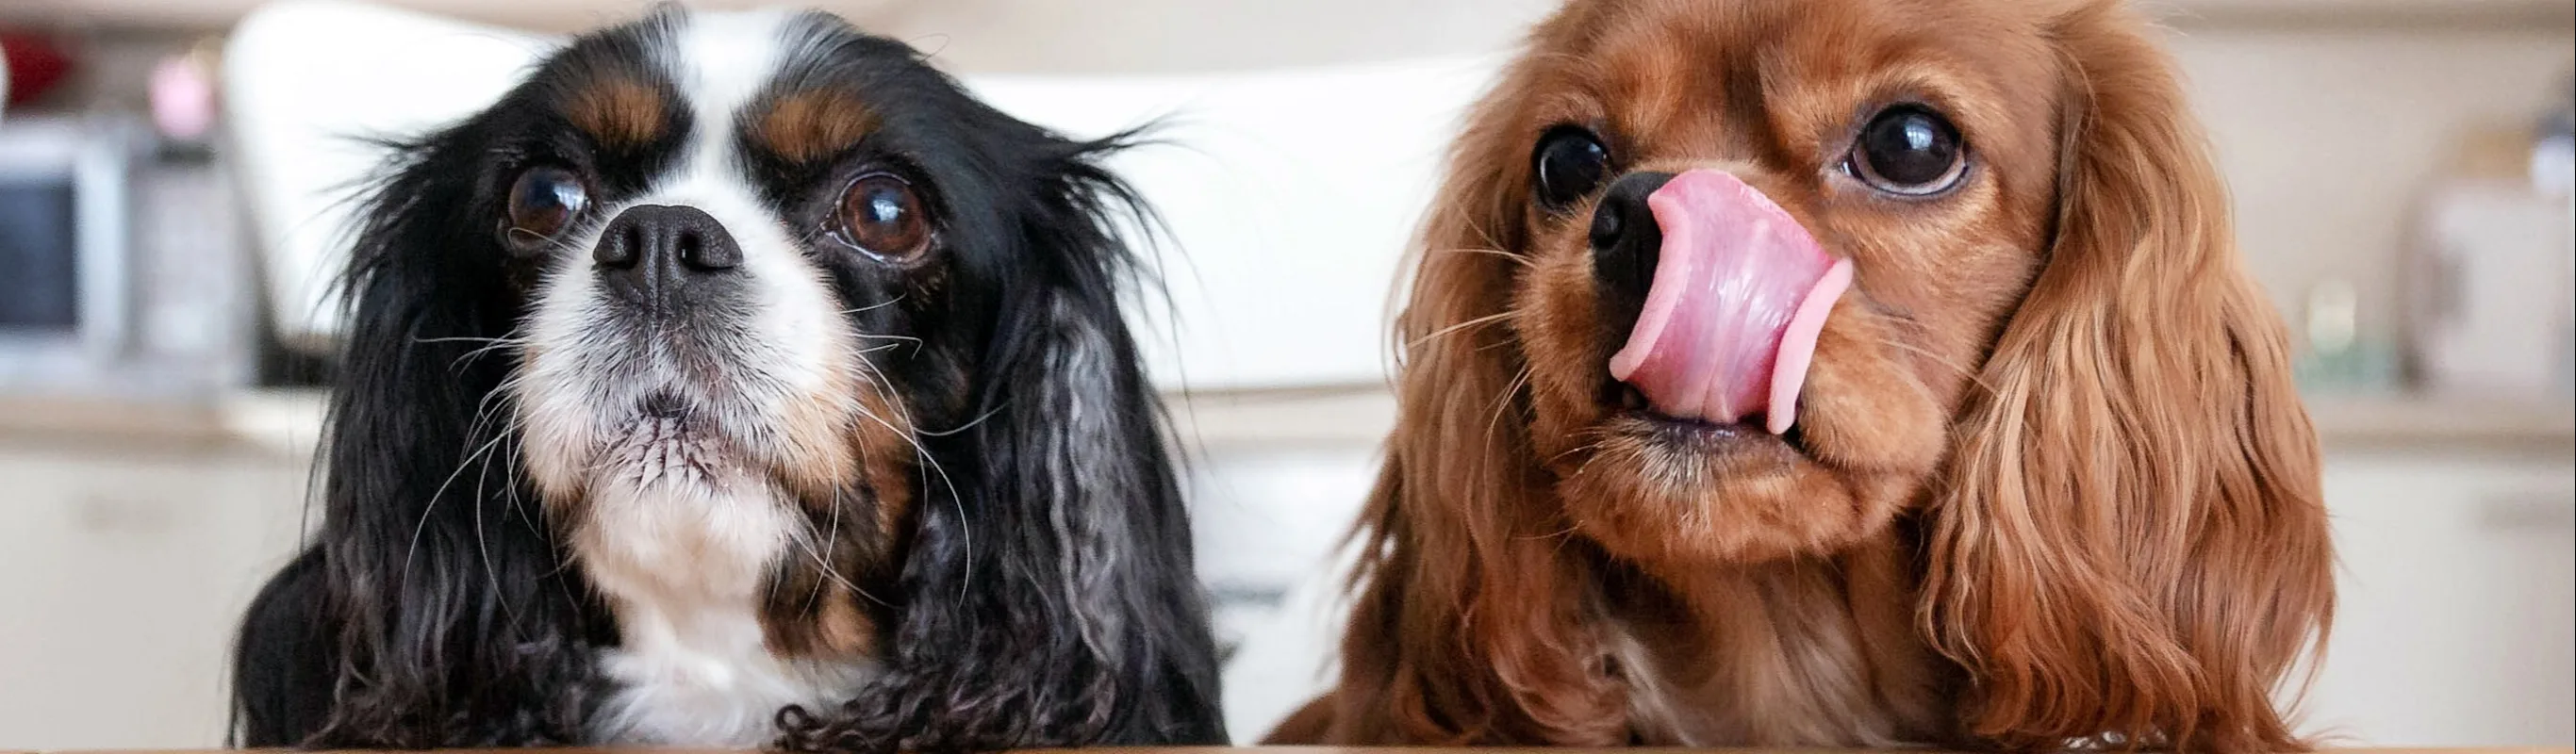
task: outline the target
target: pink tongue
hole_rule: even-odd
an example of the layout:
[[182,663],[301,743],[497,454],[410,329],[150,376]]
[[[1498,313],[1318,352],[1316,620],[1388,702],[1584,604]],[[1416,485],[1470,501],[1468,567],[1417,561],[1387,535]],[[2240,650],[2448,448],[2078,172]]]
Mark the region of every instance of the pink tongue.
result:
[[1730,425],[1760,412],[1770,433],[1783,433],[1794,424],[1796,405],[1825,317],[1851,280],[1851,263],[1829,256],[1791,216],[1758,191],[1723,171],[1693,170],[1676,176],[1650,196],[1647,203],[1663,235],[1659,258],[1641,315],[1624,347],[1610,359],[1611,376],[1638,389],[1657,413]]

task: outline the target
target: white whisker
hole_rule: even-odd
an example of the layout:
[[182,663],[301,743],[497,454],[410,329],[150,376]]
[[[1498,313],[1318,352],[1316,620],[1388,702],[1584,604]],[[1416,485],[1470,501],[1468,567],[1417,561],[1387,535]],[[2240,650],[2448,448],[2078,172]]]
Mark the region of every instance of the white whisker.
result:
[[958,426],[947,430],[932,431],[928,430],[916,430],[918,435],[933,437],[947,437],[962,433],[978,425],[996,415],[1000,412],[1002,407],[997,406]]
[[885,301],[867,306],[844,310],[840,312],[843,316],[858,314],[897,304],[904,299],[905,294],[899,294]]
[[1480,326],[1506,321],[1518,313],[1518,309],[1509,309],[1492,314],[1478,317],[1443,327],[1407,343],[1405,347],[1408,351],[1434,339]]
[[[421,537],[425,532],[432,514],[447,490],[462,474],[467,467],[473,465],[476,460],[496,447],[505,438],[497,436],[465,456],[453,471],[432,494],[427,502],[407,548],[403,571],[405,578],[409,577],[410,567],[417,552]],[[471,443],[474,435],[469,431],[467,442]]]
[[1521,255],[1495,249],[1473,248],[1431,249],[1428,254],[1479,254],[1500,257],[1525,268],[1536,266],[1536,261]]
[[[915,451],[917,462],[938,476],[959,517],[966,578],[961,581],[960,597],[965,598],[971,584],[974,553],[971,528],[963,502],[950,476],[913,432],[898,428],[867,409],[863,400],[858,407],[859,414],[901,437]],[[871,361],[862,356],[858,361],[859,367],[870,377],[870,382],[889,403],[904,414],[899,417],[907,427],[917,426],[905,409],[899,397],[892,393],[891,382]]]

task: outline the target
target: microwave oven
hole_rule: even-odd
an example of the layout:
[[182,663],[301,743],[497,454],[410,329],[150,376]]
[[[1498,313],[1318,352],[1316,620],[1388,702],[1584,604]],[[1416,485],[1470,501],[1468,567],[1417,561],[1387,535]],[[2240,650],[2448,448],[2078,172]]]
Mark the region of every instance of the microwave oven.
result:
[[27,117],[14,113],[0,121],[0,389],[15,394],[77,394],[99,397],[157,398],[212,395],[248,383],[257,355],[249,315],[256,307],[229,188],[210,157],[168,158],[138,119],[106,115]]

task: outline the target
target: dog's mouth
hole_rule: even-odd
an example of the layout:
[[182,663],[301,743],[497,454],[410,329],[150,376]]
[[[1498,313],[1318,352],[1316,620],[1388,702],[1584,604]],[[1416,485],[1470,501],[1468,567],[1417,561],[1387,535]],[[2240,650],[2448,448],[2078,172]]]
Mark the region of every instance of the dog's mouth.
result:
[[668,389],[659,389],[649,393],[639,401],[636,410],[639,419],[649,421],[675,421],[684,423],[691,413],[691,409],[687,402],[675,392]]
[[1707,418],[1678,416],[1658,410],[1639,388],[1613,380],[1603,383],[1602,402],[1605,429],[1672,451],[1700,454],[1719,454],[1782,449],[1812,458],[1803,425],[1793,423],[1776,433],[1769,429],[1767,415],[1758,412],[1733,421],[1715,421]]

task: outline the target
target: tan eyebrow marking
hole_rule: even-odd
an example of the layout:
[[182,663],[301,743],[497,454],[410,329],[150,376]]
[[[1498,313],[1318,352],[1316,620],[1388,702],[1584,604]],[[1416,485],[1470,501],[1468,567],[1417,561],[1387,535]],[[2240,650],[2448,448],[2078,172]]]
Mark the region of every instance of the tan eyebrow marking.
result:
[[604,146],[623,148],[641,147],[660,137],[666,125],[666,100],[659,88],[619,75],[594,80],[574,91],[565,107],[566,116],[575,127],[587,133]]
[[776,98],[759,121],[754,136],[771,152],[791,162],[808,162],[829,157],[854,145],[876,127],[876,118],[870,110],[856,99],[838,91],[817,89],[790,93]]

